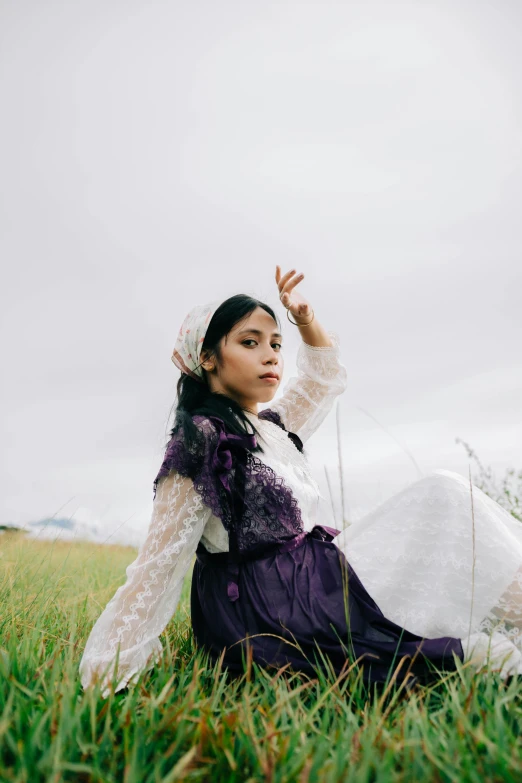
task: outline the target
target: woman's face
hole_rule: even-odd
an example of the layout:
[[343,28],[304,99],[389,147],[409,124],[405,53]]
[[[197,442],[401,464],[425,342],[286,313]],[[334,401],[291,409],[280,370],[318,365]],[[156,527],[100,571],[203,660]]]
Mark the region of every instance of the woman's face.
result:
[[[257,414],[258,410],[258,403],[265,403],[272,400],[282,380],[284,364],[282,353],[282,336],[278,333],[277,325],[271,316],[261,307],[257,307],[247,318],[236,324],[228,335],[220,341],[222,361],[218,364],[215,357],[206,361],[203,352],[201,358],[205,369],[212,367],[207,373],[211,391],[223,393],[234,399],[245,408]],[[277,375],[276,379],[268,380],[260,377],[269,373]]]

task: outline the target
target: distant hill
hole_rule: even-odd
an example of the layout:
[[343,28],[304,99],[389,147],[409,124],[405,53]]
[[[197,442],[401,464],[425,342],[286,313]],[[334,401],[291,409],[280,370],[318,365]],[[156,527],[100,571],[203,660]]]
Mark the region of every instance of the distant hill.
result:
[[64,529],[74,530],[77,523],[70,518],[44,518],[46,519],[39,520],[35,522],[30,523],[33,527],[40,526],[45,526],[50,524]]
[[46,517],[21,525],[10,524],[0,525],[0,534],[19,531],[32,538],[43,540],[81,541],[105,544],[109,544],[139,547],[146,535],[146,529],[139,530],[126,523],[120,526],[116,522],[112,525],[102,524],[95,516],[91,510],[80,506],[71,517]]

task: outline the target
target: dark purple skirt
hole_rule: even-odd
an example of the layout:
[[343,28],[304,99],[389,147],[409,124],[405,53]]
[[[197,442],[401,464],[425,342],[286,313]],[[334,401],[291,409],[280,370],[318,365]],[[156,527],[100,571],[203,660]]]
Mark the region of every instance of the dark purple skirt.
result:
[[317,676],[317,668],[325,669],[321,653],[337,673],[358,659],[364,683],[384,682],[391,677],[401,658],[406,657],[396,678],[397,683],[402,682],[409,669],[408,682],[430,682],[440,676],[436,670],[454,671],[456,667],[453,652],[463,662],[464,656],[461,640],[453,637],[425,638],[412,633],[386,618],[366,590],[342,552],[332,541],[338,530],[317,524],[313,529],[252,559],[235,562],[230,553],[209,553],[200,541],[197,549],[191,584],[191,620],[196,644],[208,653],[211,661],[216,662],[224,650],[223,668],[238,673],[244,671],[248,646],[254,662],[263,667],[279,667],[290,663],[289,669]]

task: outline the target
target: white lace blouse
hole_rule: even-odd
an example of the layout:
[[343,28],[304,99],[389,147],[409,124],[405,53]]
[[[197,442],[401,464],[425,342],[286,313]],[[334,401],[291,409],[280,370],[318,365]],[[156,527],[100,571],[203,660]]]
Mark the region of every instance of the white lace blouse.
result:
[[[211,552],[228,551],[228,534],[222,523],[202,501],[190,479],[172,471],[159,480],[147,536],[135,560],[126,568],[126,581],[118,589],[94,624],[86,644],[79,668],[82,686],[86,689],[98,679],[104,688],[102,695],[106,698],[116,664],[118,679],[115,691],[122,690],[143,671],[150,669],[160,660],[163,648],[159,637],[174,614],[180,599],[184,578],[192,563],[199,540]],[[303,443],[314,433],[330,411],[336,398],[347,387],[347,372],[339,357],[340,347],[337,333],[329,331],[332,346],[318,347],[301,342],[297,356],[297,376],[291,377],[284,387],[282,396],[267,407],[278,412],[286,429],[297,434]],[[317,515],[320,493],[307,460],[306,449],[300,453],[285,431],[274,423],[249,413],[259,432],[259,439],[264,451],[256,455],[285,480],[299,503],[304,529],[311,530],[318,521]]]

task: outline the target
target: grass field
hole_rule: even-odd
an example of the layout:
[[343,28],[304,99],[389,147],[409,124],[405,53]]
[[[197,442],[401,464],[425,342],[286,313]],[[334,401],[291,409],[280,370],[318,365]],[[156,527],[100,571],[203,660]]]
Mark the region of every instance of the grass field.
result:
[[[190,570],[186,577],[181,602],[161,638],[164,648],[163,662],[128,690],[101,699],[99,688],[82,691],[77,668],[91,626],[125,577],[125,568],[136,556],[136,549],[83,543],[39,542],[15,533],[0,535],[0,583],[2,611],[0,637],[0,780],[30,783],[68,781],[166,782],[181,780],[224,781],[472,781],[479,783],[522,781],[522,683],[516,679],[505,682],[493,671],[484,676],[463,665],[431,686],[419,686],[408,693],[392,685],[389,691],[367,692],[355,667],[339,679],[269,672],[253,664],[241,679],[230,682],[219,666],[209,667],[204,655],[194,648],[189,615]],[[508,501],[516,511],[521,507],[513,491]]]

